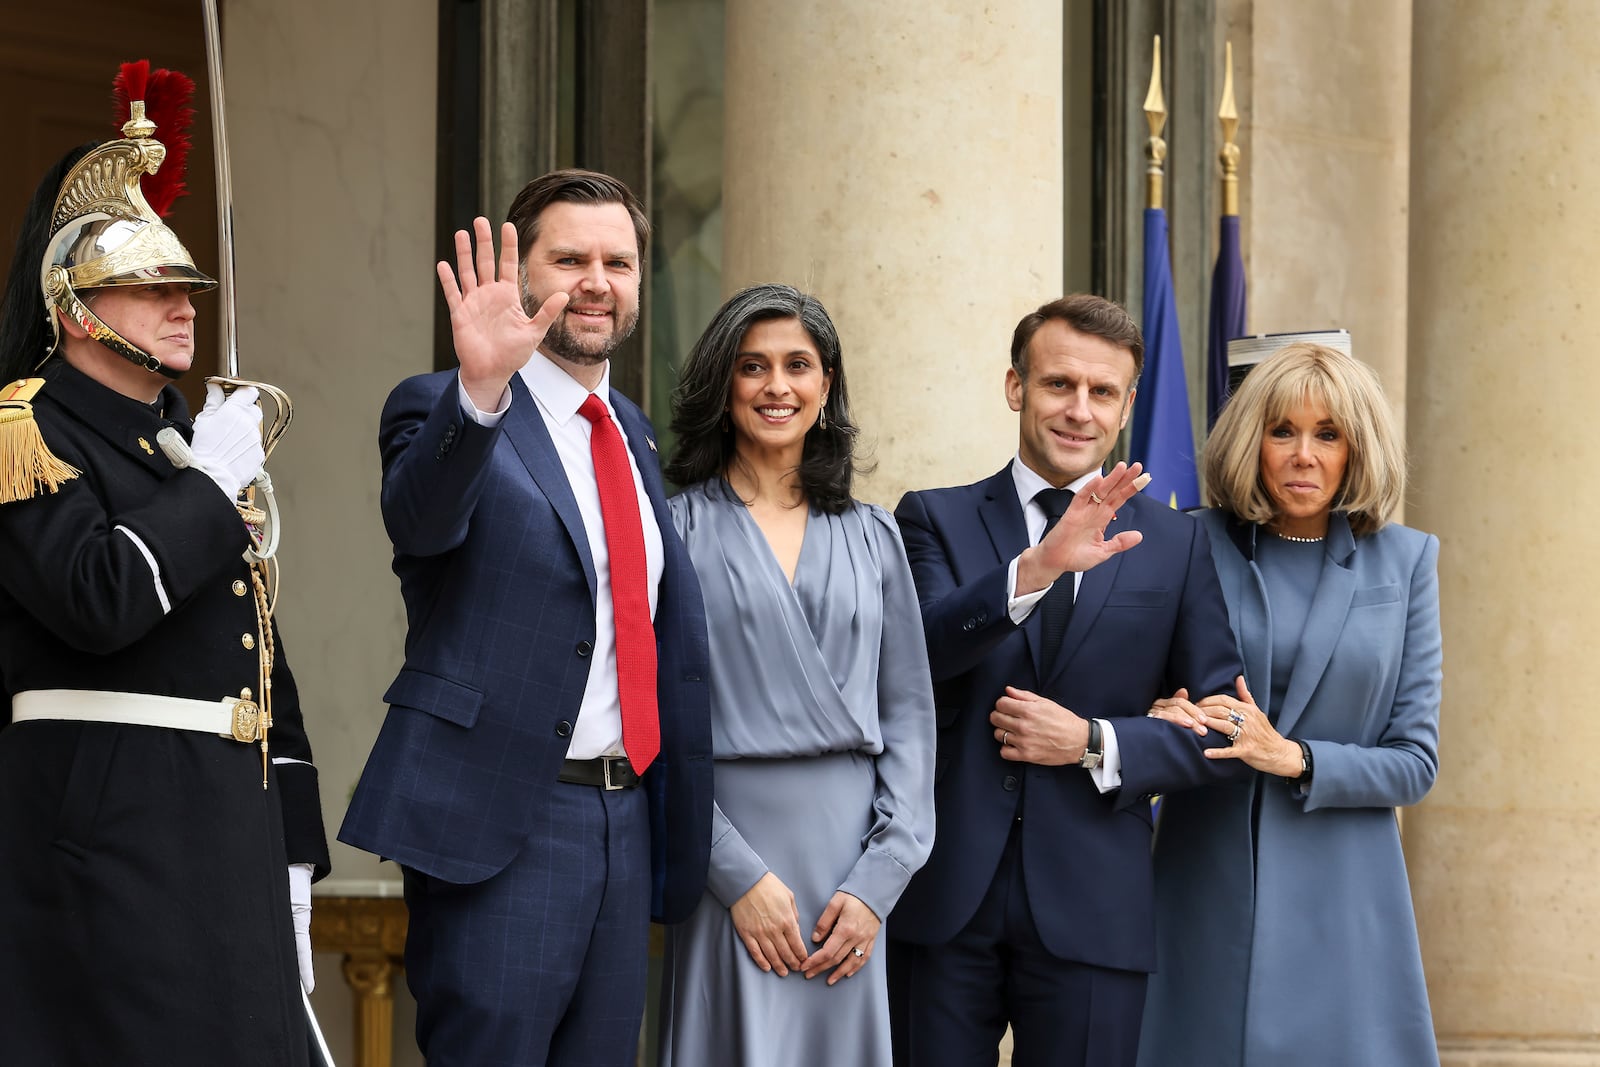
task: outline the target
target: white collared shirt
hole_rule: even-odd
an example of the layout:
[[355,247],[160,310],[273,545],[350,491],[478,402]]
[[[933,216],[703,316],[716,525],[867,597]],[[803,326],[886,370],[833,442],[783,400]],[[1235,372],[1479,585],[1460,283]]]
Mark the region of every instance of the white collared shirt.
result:
[[[1042,505],[1034,500],[1040,490],[1055,487],[1024,463],[1019,453],[1014,459],[1011,469],[1015,488],[1022,507],[1030,543],[1035,546],[1042,539],[1048,518]],[[1089,772],[1099,791],[1104,793],[1121,786],[1120,753],[1114,728],[1108,720],[1099,719],[1103,733],[1104,755],[1101,765]],[[1019,596],[1016,591],[1019,556],[1011,561],[1008,572],[1008,613],[1015,624],[1021,626],[1053,585]],[[1076,493],[1103,471],[1094,470],[1069,483],[1064,487]],[[1081,585],[1082,572],[1072,572],[1074,599]],[[1072,709],[1082,715],[1082,709]]]
[[[518,371],[534,399],[553,442],[581,514],[596,575],[596,630],[586,686],[567,755],[574,760],[624,754],[616,664],[616,643],[608,551],[602,510],[590,445],[592,423],[577,412],[590,393],[557,364],[538,352]],[[662,535],[630,447],[627,452],[636,490],[645,544],[649,603],[652,619],[656,613],[664,556]],[[458,393],[463,413],[484,426],[496,426],[509,408],[512,392],[508,385],[494,413],[478,410],[460,383],[458,374]],[[606,403],[626,446],[627,432],[615,415],[610,396],[608,361],[594,393]],[[544,651],[529,649],[530,656]]]

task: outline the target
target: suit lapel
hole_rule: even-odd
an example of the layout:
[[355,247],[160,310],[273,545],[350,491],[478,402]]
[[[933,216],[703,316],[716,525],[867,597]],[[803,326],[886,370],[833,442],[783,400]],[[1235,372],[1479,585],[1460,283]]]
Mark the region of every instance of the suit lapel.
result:
[[510,385],[516,394],[503,423],[507,438],[539,488],[555,510],[579,554],[592,598],[596,596],[597,582],[593,560],[582,518],[562,464],[536,402],[519,374],[513,374]]
[[1277,724],[1279,732],[1287,736],[1297,722],[1315,691],[1336,647],[1346,621],[1357,582],[1355,574],[1345,565],[1354,548],[1353,539],[1343,516],[1336,514],[1330,520],[1321,575],[1314,595]]
[[[983,484],[985,498],[978,510],[998,562],[1008,562],[1031,545],[1022,507],[1018,499],[1009,464]],[[1035,666],[1035,675],[1042,673],[1041,628],[1040,613],[1035,609],[1021,626]]]
[[673,526],[660,471],[659,457],[651,428],[640,411],[613,389],[612,406],[621,424],[659,528],[664,536]]
[[[1063,639],[1063,650],[1057,657],[1050,677],[1042,680],[1046,688],[1052,685],[1071,663],[1104,606],[1118,574],[1126,553],[1122,553],[1084,573],[1078,586],[1068,627]],[[1105,531],[1108,538],[1130,526],[1120,516],[1109,523]],[[1063,574],[1059,580],[1072,581],[1071,574]],[[1125,506],[1121,512],[1126,515],[1131,509]]]

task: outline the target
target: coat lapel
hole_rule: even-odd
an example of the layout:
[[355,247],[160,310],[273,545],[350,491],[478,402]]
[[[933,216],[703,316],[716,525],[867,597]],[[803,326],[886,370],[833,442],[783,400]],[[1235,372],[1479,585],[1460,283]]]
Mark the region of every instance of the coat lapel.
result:
[[[979,508],[979,516],[987,532],[998,561],[1006,563],[1030,546],[1026,522],[1009,465],[984,483],[985,499]],[[1035,675],[1042,673],[1041,634],[1040,613],[1035,609],[1021,626],[1035,666]]]
[[1261,528],[1230,516],[1226,519],[1225,542],[1234,549],[1233,553],[1216,554],[1218,542],[1224,540],[1224,534],[1212,531],[1213,554],[1217,561],[1219,581],[1224,587],[1229,613],[1229,622],[1235,635],[1247,683],[1262,710],[1272,716],[1275,710],[1270,707],[1272,658],[1271,626],[1272,616],[1264,579],[1255,560],[1256,540]]
[[673,525],[660,472],[659,454],[650,425],[639,411],[613,390],[612,405],[625,434],[628,445],[638,468],[658,526],[664,533],[672,529]]
[[[1063,652],[1056,657],[1051,676],[1042,680],[1047,689],[1069,666],[1107,601],[1126,553],[1121,553],[1082,574],[1074,600],[1072,613],[1063,641]],[[1120,516],[1109,523],[1105,532],[1108,538],[1130,526]],[[1072,575],[1064,573],[1059,580],[1072,581]],[[1130,509],[1125,507],[1121,510],[1126,514]],[[1041,614],[1036,610],[1034,616]]]
[[1289,680],[1283,707],[1278,715],[1277,729],[1287,737],[1314,694],[1343,630],[1357,582],[1354,572],[1348,569],[1347,564],[1354,548],[1354,542],[1344,515],[1336,512],[1330,519],[1321,574]]
[[562,464],[537,405],[520,374],[513,374],[510,385],[515,394],[503,424],[507,438],[539,488],[556,512],[579,554],[592,598],[596,596],[597,582],[593,560],[582,518]]

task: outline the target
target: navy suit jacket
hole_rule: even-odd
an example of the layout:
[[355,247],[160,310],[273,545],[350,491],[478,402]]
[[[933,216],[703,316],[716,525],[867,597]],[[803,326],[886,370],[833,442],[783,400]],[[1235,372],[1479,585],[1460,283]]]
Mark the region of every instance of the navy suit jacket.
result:
[[[595,633],[595,572],[580,514],[549,432],[520,375],[512,376],[513,403],[497,427],[486,428],[465,417],[459,406],[456,371],[414,377],[398,385],[385,406],[379,431],[384,471],[381,505],[409,618],[404,666],[384,697],[391,706],[351,802],[339,839],[445,881],[464,884],[485,880],[504,868],[527,843],[532,813],[554,787],[582,701]],[[659,922],[685,919],[701,897],[709,855],[712,785],[707,642],[702,602],[694,571],[669,516],[649,421],[615,390],[610,399],[629,442],[661,530],[665,555],[656,615],[661,753],[643,779],[651,810],[652,914]]]
[[[1040,613],[1035,610],[1019,628],[1008,615],[1008,563],[1030,544],[1010,467],[970,486],[907,494],[896,511],[918,592],[933,673],[939,731],[936,770],[937,831],[932,855],[900,900],[888,926],[894,938],[937,945],[952,938],[972,918],[992,881],[1014,820],[1021,815],[1022,871],[1035,924],[1046,949],[1060,958],[1103,967],[1150,972],[1155,962],[1150,795],[1233,777],[1235,761],[1211,762],[1199,750],[1224,741],[1219,734],[1198,735],[1145,714],[1155,700],[1186,686],[1193,700],[1218,691],[1233,692],[1240,665],[1205,531],[1196,519],[1138,495],[1123,506],[1107,533],[1136,528],[1145,536],[1142,544],[1083,574],[1061,655],[1049,676],[1041,676]],[[1122,788],[1101,795],[1085,769],[1015,763],[1001,759],[988,716],[1008,684],[1044,695],[1084,717],[1112,719],[1122,760]]]

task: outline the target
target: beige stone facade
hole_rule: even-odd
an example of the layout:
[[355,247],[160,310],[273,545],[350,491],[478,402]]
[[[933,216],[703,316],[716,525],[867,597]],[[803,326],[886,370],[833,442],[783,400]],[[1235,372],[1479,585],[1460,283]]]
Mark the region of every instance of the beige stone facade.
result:
[[[1587,638],[1600,627],[1595,585],[1590,415],[1600,364],[1588,351],[1600,272],[1600,198],[1596,197],[1600,5],[1574,0],[1349,0],[1339,3],[1221,0],[1205,6],[1240,54],[1245,243],[1253,331],[1346,326],[1405,417],[1414,467],[1406,521],[1440,535],[1446,666],[1441,775],[1431,797],[1405,816],[1406,844],[1440,1043],[1450,1067],[1600,1066],[1600,786],[1590,768],[1600,729],[1586,699]],[[1000,386],[1011,325],[1063,286],[1064,209],[1063,5],[1040,0],[727,1],[721,269],[723,286],[782,279],[817,292],[838,318],[859,414],[880,464],[864,495],[890,505],[905,488],[970,481],[1000,467],[1016,445]],[[404,623],[377,509],[376,414],[396,380],[432,368],[436,4],[423,0],[231,0],[226,4],[245,371],[287,387],[298,415],[274,469],[287,520],[282,620],[317,747],[331,833],[383,713],[380,695],[399,662]],[[320,958],[317,1001],[338,1051],[350,1048],[336,959]],[[394,879],[370,857],[337,847],[337,878],[351,884]],[[396,1063],[416,1063],[402,1002]]]

